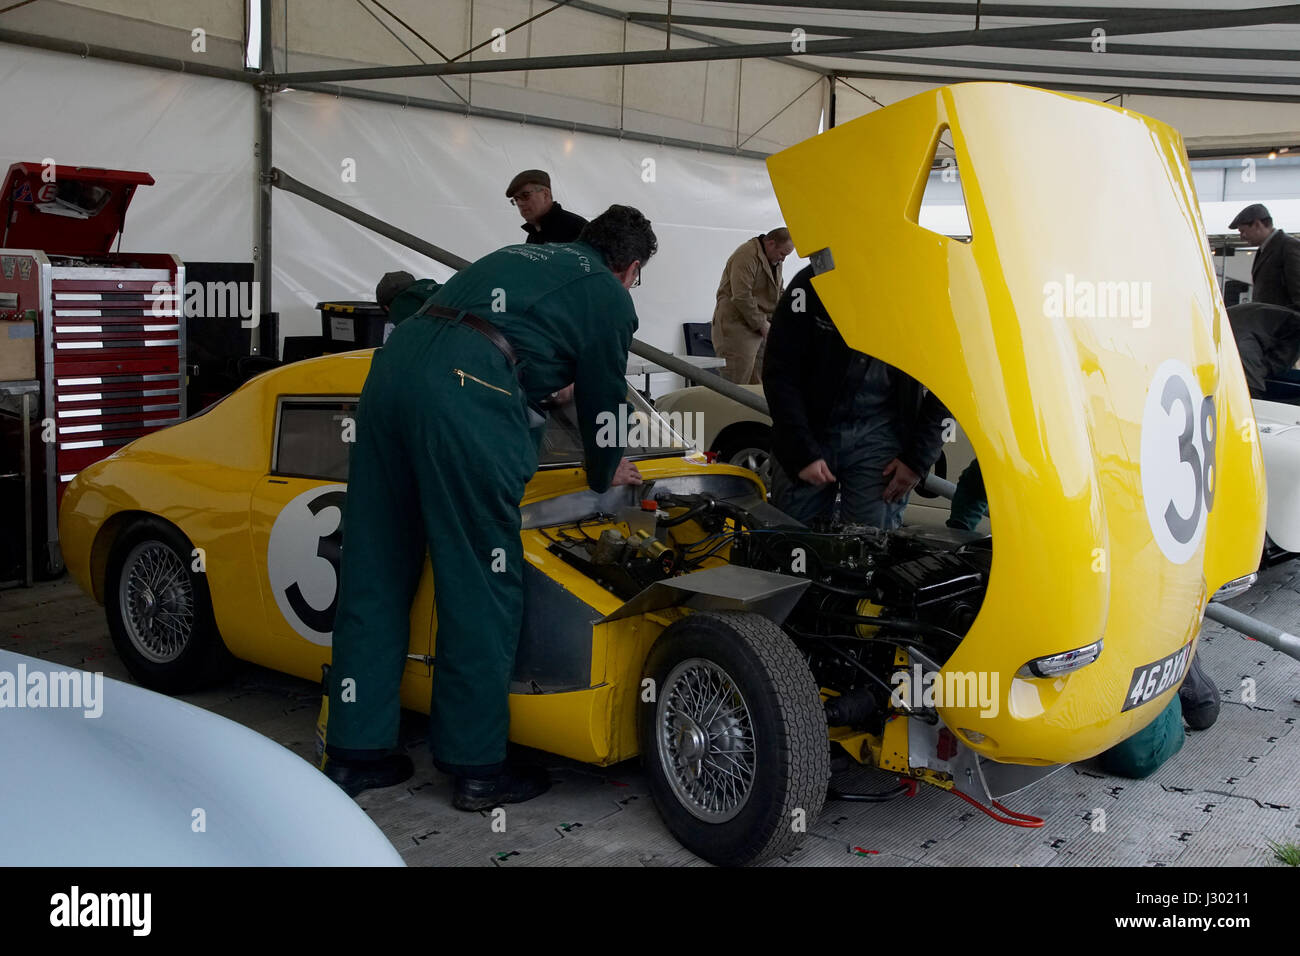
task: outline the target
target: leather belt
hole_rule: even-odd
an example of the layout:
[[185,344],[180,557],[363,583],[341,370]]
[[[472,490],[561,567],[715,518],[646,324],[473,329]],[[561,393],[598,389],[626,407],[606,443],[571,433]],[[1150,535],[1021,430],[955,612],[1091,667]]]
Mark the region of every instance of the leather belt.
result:
[[415,315],[429,315],[463,324],[484,336],[503,354],[512,369],[519,363],[516,354],[510,343],[498,329],[489,322],[471,313],[436,305],[427,302]]

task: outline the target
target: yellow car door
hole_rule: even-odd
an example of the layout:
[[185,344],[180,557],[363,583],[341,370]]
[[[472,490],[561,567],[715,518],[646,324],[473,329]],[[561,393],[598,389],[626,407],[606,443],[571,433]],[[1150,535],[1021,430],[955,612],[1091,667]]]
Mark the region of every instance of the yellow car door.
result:
[[[321,665],[330,659],[332,631],[339,594],[338,585],[343,535],[342,522],[347,493],[348,454],[355,433],[357,396],[275,396],[276,423],[269,472],[256,484],[251,501],[250,527],[267,625],[267,639],[257,655],[258,664],[316,679]],[[402,694],[403,706],[428,711],[431,674],[433,583],[427,560],[410,616],[410,643]]]

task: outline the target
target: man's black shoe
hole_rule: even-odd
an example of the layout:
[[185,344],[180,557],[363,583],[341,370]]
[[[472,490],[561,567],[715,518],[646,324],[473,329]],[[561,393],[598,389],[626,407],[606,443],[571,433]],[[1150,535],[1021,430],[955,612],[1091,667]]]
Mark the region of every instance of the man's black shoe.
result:
[[456,777],[453,804],[457,809],[468,811],[479,811],[503,804],[524,802],[545,793],[550,787],[550,778],[543,768],[531,767],[510,768],[491,778]]
[[1201,666],[1198,653],[1193,659],[1186,677],[1179,691],[1179,695],[1184,719],[1189,728],[1194,731],[1204,730],[1213,726],[1220,712],[1221,702],[1217,688]]
[[342,761],[331,756],[326,762],[324,773],[350,796],[354,797],[366,790],[393,786],[404,782],[412,777],[414,772],[413,762],[405,754],[391,755],[375,760],[358,761],[354,760]]

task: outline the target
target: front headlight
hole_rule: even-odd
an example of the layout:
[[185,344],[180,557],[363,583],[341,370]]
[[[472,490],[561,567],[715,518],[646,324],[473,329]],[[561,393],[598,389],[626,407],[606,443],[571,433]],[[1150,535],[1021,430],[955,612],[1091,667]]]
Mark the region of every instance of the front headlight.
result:
[[1253,572],[1249,574],[1230,581],[1219,588],[1211,598],[1210,602],[1221,602],[1235,597],[1243,593],[1251,587],[1257,581],[1257,574]]
[[1065,652],[1032,660],[1023,665],[1016,673],[1017,678],[1052,678],[1071,673],[1097,660],[1103,648],[1103,639],[1086,646]]

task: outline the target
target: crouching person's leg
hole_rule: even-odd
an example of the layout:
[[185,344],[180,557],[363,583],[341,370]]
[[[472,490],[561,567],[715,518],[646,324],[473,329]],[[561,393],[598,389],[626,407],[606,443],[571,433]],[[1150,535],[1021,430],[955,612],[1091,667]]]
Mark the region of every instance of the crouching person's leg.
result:
[[946,523],[951,528],[971,531],[975,531],[982,519],[988,515],[988,502],[981,470],[978,460],[972,460],[959,477],[950,508],[950,516]]

